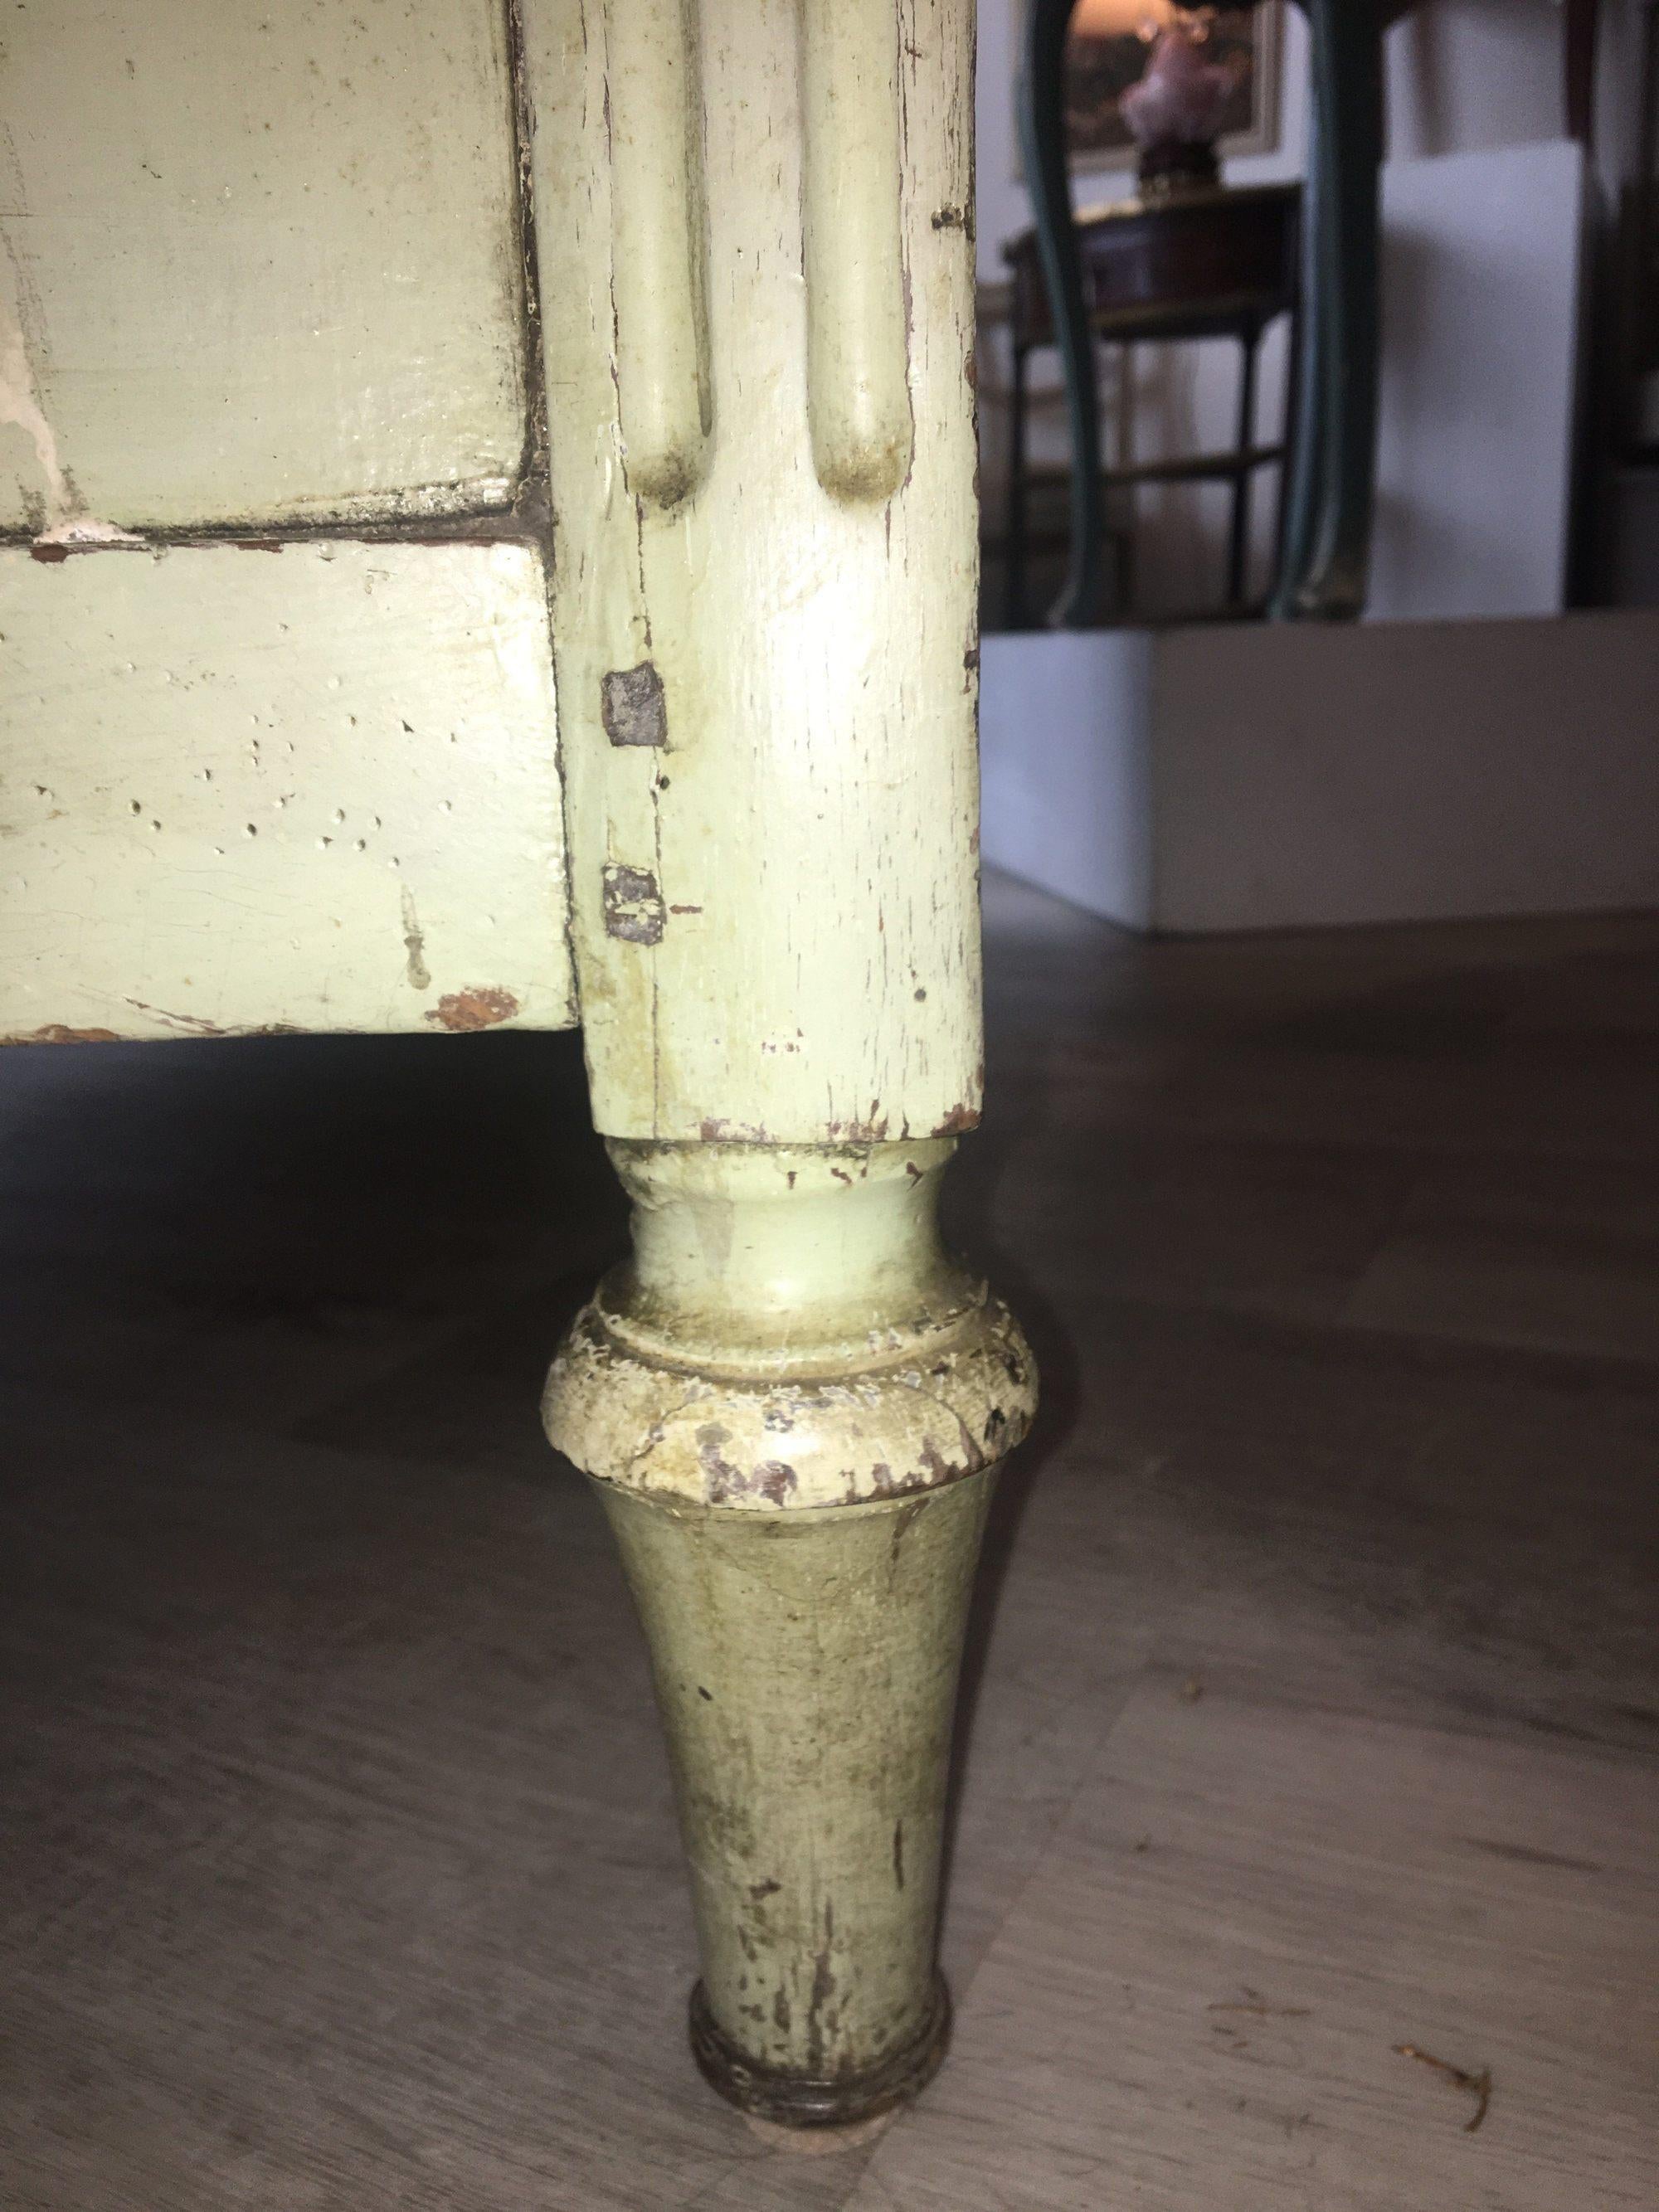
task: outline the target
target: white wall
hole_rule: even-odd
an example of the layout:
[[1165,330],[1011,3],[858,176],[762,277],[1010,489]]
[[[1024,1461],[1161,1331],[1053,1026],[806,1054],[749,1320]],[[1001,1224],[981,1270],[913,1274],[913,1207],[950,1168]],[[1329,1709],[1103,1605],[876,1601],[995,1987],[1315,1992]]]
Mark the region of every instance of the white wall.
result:
[[1448,619],[1558,612],[1564,605],[1577,374],[1583,159],[1575,142],[1559,140],[1389,163],[1382,176],[1382,351],[1376,511],[1368,611],[1372,619]]
[[1091,911],[1140,930],[1152,927],[1152,635],[1143,629],[990,635],[982,640],[981,662],[981,850],[986,860]]
[[1395,26],[1389,37],[1387,91],[1390,157],[1410,160],[1551,140],[1565,135],[1562,0],[1427,0]]

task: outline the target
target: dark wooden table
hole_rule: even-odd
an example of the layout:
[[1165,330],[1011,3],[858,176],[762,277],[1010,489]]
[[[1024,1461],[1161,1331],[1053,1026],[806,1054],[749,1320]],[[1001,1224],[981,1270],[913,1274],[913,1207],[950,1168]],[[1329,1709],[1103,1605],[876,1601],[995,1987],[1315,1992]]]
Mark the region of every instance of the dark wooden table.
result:
[[[1258,469],[1285,461],[1285,443],[1255,443],[1256,371],[1261,336],[1280,314],[1291,317],[1292,384],[1286,407],[1287,427],[1295,405],[1301,187],[1289,185],[1196,191],[1124,203],[1077,216],[1076,227],[1088,324],[1097,339],[1121,344],[1234,337],[1242,356],[1235,441],[1230,449],[1101,470],[1103,489],[1154,483],[1224,481],[1233,487],[1224,611],[1244,612],[1251,483]],[[1067,482],[1068,468],[1033,466],[1027,453],[1026,427],[1029,363],[1031,352],[1059,343],[1034,229],[1012,240],[1003,251],[1011,272],[1012,369],[1006,612],[1010,627],[1026,627],[1030,492],[1035,484]]]

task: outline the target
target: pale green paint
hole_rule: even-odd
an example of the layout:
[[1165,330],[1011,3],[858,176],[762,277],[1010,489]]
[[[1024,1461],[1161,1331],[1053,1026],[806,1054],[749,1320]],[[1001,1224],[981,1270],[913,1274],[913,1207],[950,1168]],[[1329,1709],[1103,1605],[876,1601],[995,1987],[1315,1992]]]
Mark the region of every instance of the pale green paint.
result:
[[633,1252],[579,1316],[550,1374],[544,1410],[552,1440],[592,1474],[657,1496],[767,1515],[918,1492],[952,1482],[1000,1458],[1023,1434],[1034,1401],[1035,1369],[1017,1324],[981,1280],[945,1254],[937,1226],[938,1186],[954,1146],[950,1140],[806,1150],[714,1144],[659,1146],[612,1141],[610,1150],[635,1206]]
[[849,2087],[916,2038],[931,2013],[948,1753],[963,1633],[992,1478],[988,1473],[920,1498],[874,1507],[755,1516],[648,1501],[611,1485],[599,1486],[644,1625],[672,1754],[706,1988],[716,2023],[757,2065]]
[[802,9],[801,77],[804,273],[808,317],[808,397],[815,468],[823,487],[843,499],[887,501],[902,486],[913,459],[904,240],[902,233],[900,95],[902,25],[890,0],[810,0]]
[[500,0],[33,0],[5,11],[0,70],[0,525],[45,529],[83,515],[133,526],[432,514],[508,499],[526,444],[521,284],[505,20]]
[[696,487],[707,465],[712,417],[706,287],[706,234],[696,0],[608,0],[605,18],[611,58],[608,132],[614,155],[614,310],[619,405],[631,485],[656,506],[672,506]]
[[[609,1147],[635,1205],[633,1256],[602,1285],[554,1361],[544,1406],[550,1438],[598,1479],[645,1625],[673,1754],[709,2005],[729,2047],[710,2077],[746,2110],[800,2120],[773,2074],[827,2085],[812,2117],[848,2121],[920,2081],[927,2070],[942,1810],[957,1656],[991,1470],[1026,1431],[1035,1403],[1036,1370],[1018,1328],[979,1279],[944,1253],[937,1231],[937,1192],[953,1142],[791,1149],[717,1143],[672,1146],[613,1141]],[[897,2085],[880,2069],[915,2046]]]
[[[595,1118],[606,1134],[687,1141],[711,1135],[790,1144],[925,1135],[970,1122],[980,1098],[979,944],[975,897],[976,556],[972,389],[970,9],[961,0],[858,5],[844,36],[835,0],[699,0],[700,160],[708,238],[708,332],[713,428],[695,488],[665,507],[656,460],[635,480],[628,394],[640,341],[623,260],[654,194],[666,237],[682,234],[681,205],[632,133],[617,134],[614,11],[595,0],[528,0],[525,11],[556,538],[553,611],[571,830],[574,923]],[[605,676],[651,663],[662,682],[665,746],[613,744],[602,717]],[[815,202],[832,227],[841,205],[828,182],[837,163],[889,149],[845,205],[870,214],[860,272],[827,231],[808,257],[802,203],[812,144]],[[661,936],[607,929],[605,869],[623,867],[655,881]],[[908,475],[891,499],[880,496],[896,423],[906,401],[915,429]],[[842,446],[854,458],[833,493],[818,471]],[[846,307],[857,325],[839,352],[824,323]],[[678,9],[653,15],[663,39],[681,36]],[[809,378],[808,315],[823,335]]]
[[48,566],[15,549],[0,555],[0,1035],[96,1030],[123,1036],[185,1036],[281,1024],[311,1030],[422,1030],[515,1021],[550,1028],[574,1019],[565,925],[563,847],[542,556],[528,544],[302,543],[273,554],[223,548],[85,554]]
[[[764,2111],[781,2079],[825,2091],[813,2118],[854,2116],[926,2071],[950,1721],[969,1585],[994,1464],[1030,1423],[1036,1379],[1018,1326],[937,1241],[937,1182],[978,1100],[970,0],[523,0],[558,560],[551,579],[581,996],[595,1107],[635,1205],[635,1253],[581,1316],[549,1381],[549,1431],[600,1480],[645,1621],[672,1746],[714,2027],[736,2057],[726,2089]],[[528,544],[303,544],[270,556],[222,548],[1,561],[0,1030],[195,1036],[248,1027],[390,1028],[570,1018],[565,884],[542,554]],[[321,0],[247,11],[191,0],[58,0],[7,23],[14,147],[0,222],[0,374],[15,520],[84,542],[134,526],[428,513],[505,499],[526,435],[503,13],[492,0]]]
[[[595,1117],[634,1202],[634,1250],[577,1319],[550,1370],[544,1409],[551,1439],[598,1479],[646,1626],[674,1758],[713,2028],[693,2038],[711,2078],[746,2110],[798,2122],[853,2118],[921,2081],[935,2055],[934,1932],[951,1711],[969,1589],[994,1465],[1030,1425],[1036,1377],[1018,1325],[938,1242],[937,1184],[981,1090],[975,723],[977,689],[972,343],[970,0],[525,0],[557,559],[552,581],[577,963]],[[617,720],[618,686],[652,710]],[[696,283],[707,222],[706,320]]]

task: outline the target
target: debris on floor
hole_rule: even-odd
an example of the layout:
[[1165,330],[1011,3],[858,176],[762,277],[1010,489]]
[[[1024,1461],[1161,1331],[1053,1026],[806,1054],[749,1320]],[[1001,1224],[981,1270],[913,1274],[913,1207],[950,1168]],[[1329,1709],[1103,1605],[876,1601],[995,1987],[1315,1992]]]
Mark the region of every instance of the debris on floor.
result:
[[1392,2046],[1395,2054],[1415,2060],[1436,2070],[1458,2087],[1474,2095],[1477,2100],[1475,2112],[1464,2124],[1464,2132],[1473,2132],[1479,2129],[1486,2115],[1491,2098],[1492,2077],[1490,2067],[1472,2073],[1435,2056],[1408,2042]]

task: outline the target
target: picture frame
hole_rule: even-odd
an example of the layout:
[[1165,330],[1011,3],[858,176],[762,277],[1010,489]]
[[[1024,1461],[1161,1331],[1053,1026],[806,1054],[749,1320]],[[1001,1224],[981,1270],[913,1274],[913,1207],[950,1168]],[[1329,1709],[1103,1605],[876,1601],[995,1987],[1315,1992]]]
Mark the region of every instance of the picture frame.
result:
[[[1133,173],[1139,152],[1116,107],[1118,95],[1140,76],[1149,43],[1140,27],[1162,25],[1178,11],[1166,0],[1082,0],[1068,41],[1067,164],[1075,174]],[[1264,0],[1253,10],[1217,17],[1212,35],[1243,64],[1236,116],[1231,116],[1216,145],[1222,160],[1272,152],[1279,145],[1284,0]],[[1120,19],[1125,27],[1085,28],[1090,15],[1109,25]]]

